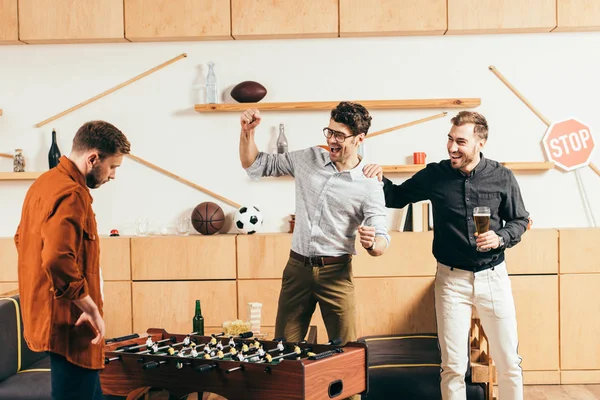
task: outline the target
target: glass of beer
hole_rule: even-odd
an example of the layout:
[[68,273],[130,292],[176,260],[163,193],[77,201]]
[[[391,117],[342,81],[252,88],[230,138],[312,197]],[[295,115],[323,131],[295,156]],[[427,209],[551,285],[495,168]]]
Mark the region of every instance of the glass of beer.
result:
[[[490,222],[491,212],[489,207],[475,207],[473,213],[476,229],[476,234],[480,235],[490,230]],[[477,246],[476,250],[480,252],[486,252],[492,249],[483,249]]]

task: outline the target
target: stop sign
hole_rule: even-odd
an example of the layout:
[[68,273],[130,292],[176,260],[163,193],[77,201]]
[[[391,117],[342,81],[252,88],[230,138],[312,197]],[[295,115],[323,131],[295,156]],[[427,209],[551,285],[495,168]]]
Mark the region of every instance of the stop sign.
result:
[[590,162],[594,151],[595,145],[591,130],[587,125],[573,118],[567,120],[556,122],[551,124],[542,140],[548,158],[565,171],[570,171],[587,166]]

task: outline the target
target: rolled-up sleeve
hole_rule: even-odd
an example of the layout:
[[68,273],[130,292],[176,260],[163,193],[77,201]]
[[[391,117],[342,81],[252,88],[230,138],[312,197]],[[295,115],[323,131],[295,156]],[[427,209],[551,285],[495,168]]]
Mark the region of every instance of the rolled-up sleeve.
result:
[[384,193],[382,189],[383,183],[378,183],[377,185],[373,185],[368,195],[363,204],[364,224],[366,226],[374,227],[376,237],[381,236],[385,238],[387,242],[387,246],[389,246],[391,239],[387,227],[387,217]]
[[74,300],[80,299],[88,295],[88,286],[77,261],[77,255],[82,244],[85,216],[85,204],[79,193],[73,192],[61,198],[55,207],[53,212],[41,226],[41,235],[43,243],[42,255],[42,267],[51,279],[55,298]]
[[289,152],[281,154],[271,154],[263,152],[260,152],[252,165],[245,170],[250,178],[256,179],[267,176],[275,176],[273,177],[288,175],[294,176],[294,163],[297,152]]

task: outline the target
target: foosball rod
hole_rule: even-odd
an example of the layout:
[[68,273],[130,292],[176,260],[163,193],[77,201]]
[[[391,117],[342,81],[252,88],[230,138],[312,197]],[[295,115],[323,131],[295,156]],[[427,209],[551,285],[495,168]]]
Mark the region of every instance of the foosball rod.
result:
[[[115,350],[115,352],[126,352],[137,349],[149,346],[145,342],[144,344],[133,346],[125,346],[122,348]],[[164,343],[169,341],[174,342],[176,341],[175,337],[170,337],[170,338],[157,341],[152,344],[159,344]]]

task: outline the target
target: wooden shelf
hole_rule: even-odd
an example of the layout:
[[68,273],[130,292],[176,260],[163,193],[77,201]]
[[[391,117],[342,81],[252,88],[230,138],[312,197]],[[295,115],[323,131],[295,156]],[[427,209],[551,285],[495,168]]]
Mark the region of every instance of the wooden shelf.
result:
[[44,171],[36,171],[34,172],[22,172],[18,173],[14,172],[0,172],[0,181],[9,181],[30,180],[34,180],[38,178]]
[[[554,168],[554,164],[550,162],[503,162],[502,165],[514,171],[537,171],[550,170]],[[426,164],[410,164],[406,165],[382,165],[383,173],[415,173],[426,167]]]
[[3,112],[1,108],[0,110],[0,116],[4,115],[3,114]]
[[[321,101],[319,102],[301,102],[251,103],[215,104],[195,104],[194,109],[198,112],[242,112],[250,108],[256,108],[262,111],[298,111],[321,110],[332,110],[340,101]],[[455,98],[451,99],[422,99],[400,100],[373,100],[357,101],[368,109],[413,109],[444,108],[473,108],[478,106],[482,103],[480,98]]]

